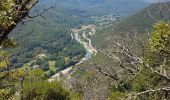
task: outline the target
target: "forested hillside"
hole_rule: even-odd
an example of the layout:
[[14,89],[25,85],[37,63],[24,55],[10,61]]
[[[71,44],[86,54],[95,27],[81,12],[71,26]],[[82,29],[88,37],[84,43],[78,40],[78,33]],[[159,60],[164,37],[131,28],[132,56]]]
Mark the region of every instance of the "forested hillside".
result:
[[[120,1],[114,0],[62,0],[64,1],[59,1],[58,4],[60,7],[63,7],[69,10],[70,11],[74,12],[79,11],[80,14],[85,16],[92,15],[90,16],[95,16],[95,15],[97,16],[107,14],[113,13],[114,15],[118,15],[122,16],[131,14],[136,11],[145,7],[148,5],[145,1],[144,3],[142,0],[135,1],[137,0],[118,0]],[[70,9],[71,8],[73,9]]]
[[[160,20],[169,21],[170,17],[168,8],[170,5],[170,3],[161,3],[157,4],[153,4],[150,6],[142,10],[131,16],[127,18],[116,26],[115,31],[116,32],[126,32],[130,30],[135,28],[138,31],[142,33],[147,31],[146,30],[146,29],[151,30],[152,26],[155,22]],[[159,6],[160,6],[160,7],[157,7]],[[161,11],[160,8],[161,7]]]
[[[75,27],[76,25],[81,23],[79,18],[75,18],[70,15],[63,12],[58,11],[56,14],[51,14],[55,9],[50,11],[45,15],[46,19],[41,18],[41,17],[33,19],[34,20],[26,20],[24,21],[29,22],[24,25],[20,25],[20,23],[16,29],[15,29],[11,35],[14,38],[18,40],[19,46],[13,50],[12,51],[13,56],[12,57],[13,67],[22,67],[24,64],[37,59],[33,59],[39,55],[44,54],[47,56],[47,60],[43,60],[48,63],[48,61],[55,61],[62,59],[68,58],[70,59],[69,63],[66,63],[58,69],[64,69],[68,66],[69,66],[75,63],[79,60],[85,55],[86,51],[85,51],[83,46],[82,46],[74,40],[71,39],[70,32],[71,27]],[[47,68],[43,68],[45,71],[49,69],[47,65]],[[52,71],[54,71],[54,74],[57,70],[57,69]]]
[[[152,30],[152,27],[154,23],[160,20],[169,21],[170,19],[169,8],[166,8],[170,6],[170,3],[160,3],[158,4],[153,4],[148,7],[147,7],[132,15],[127,17],[128,18],[123,19],[120,23],[113,23],[113,25],[105,29],[101,30],[96,30],[98,31],[96,36],[94,38],[94,42],[97,46],[102,47],[104,46],[106,41],[105,40],[101,42],[100,40],[104,37],[106,37],[112,35],[114,36],[116,34],[126,35],[128,33],[130,34],[134,32],[138,32],[136,33],[145,39],[149,37],[145,35]],[[160,13],[159,9],[159,7],[160,5],[162,10]]]

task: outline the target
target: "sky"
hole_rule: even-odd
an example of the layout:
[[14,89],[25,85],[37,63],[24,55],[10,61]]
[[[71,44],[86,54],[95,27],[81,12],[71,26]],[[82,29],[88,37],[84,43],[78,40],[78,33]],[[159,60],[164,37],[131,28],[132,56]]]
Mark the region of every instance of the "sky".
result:
[[161,2],[166,1],[170,1],[170,0],[143,0],[143,1],[151,3],[158,2],[158,1]]

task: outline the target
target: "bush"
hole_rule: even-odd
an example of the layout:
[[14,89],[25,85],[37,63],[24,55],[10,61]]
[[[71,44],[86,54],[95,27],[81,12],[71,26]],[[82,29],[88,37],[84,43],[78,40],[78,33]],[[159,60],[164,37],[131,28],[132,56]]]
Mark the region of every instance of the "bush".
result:
[[35,83],[33,84],[25,83],[24,88],[24,99],[29,100],[34,100],[32,99],[39,100],[69,100],[70,98],[70,92],[62,87],[62,85],[58,82],[53,82],[51,83],[47,81],[40,80],[40,81],[33,82]]

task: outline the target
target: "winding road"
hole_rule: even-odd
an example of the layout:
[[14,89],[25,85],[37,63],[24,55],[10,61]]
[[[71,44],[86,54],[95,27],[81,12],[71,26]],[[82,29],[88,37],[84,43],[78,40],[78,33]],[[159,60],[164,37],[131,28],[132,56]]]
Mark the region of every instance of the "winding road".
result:
[[[97,54],[97,50],[92,46],[92,42],[91,39],[90,39],[86,36],[88,35],[90,36],[95,35],[96,32],[95,27],[94,25],[89,25],[85,26],[81,26],[81,28],[79,29],[74,29],[70,30],[72,31],[71,35],[72,39],[74,39],[78,42],[83,45],[87,52],[86,55],[75,65],[79,65],[88,60],[91,59],[92,55],[95,54],[93,55]],[[50,82],[55,80],[57,80],[55,79],[60,80],[60,73],[63,75],[68,75],[68,79],[71,73],[71,71],[73,67],[70,67],[66,69],[61,71],[58,73],[57,73],[51,77],[50,78],[48,81]],[[83,38],[86,40],[88,41],[83,41],[82,37]],[[90,30],[88,33],[87,30],[90,29]]]

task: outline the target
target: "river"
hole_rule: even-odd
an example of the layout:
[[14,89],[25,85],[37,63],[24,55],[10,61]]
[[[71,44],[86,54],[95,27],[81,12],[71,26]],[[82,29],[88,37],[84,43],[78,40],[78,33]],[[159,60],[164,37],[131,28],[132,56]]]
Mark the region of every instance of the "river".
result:
[[[83,45],[86,50],[87,53],[86,54],[76,65],[79,65],[86,61],[87,61],[92,58],[93,53],[95,55],[97,54],[97,50],[92,45],[91,39],[87,37],[87,35],[91,36],[96,34],[95,26],[93,25],[87,25],[85,26],[81,26],[81,28],[79,29],[72,29],[71,32],[73,33],[70,33],[72,39],[74,39],[78,42]],[[70,67],[57,73],[51,77],[50,78],[49,80],[50,82],[55,80],[55,79],[59,80],[60,76],[60,73],[62,73],[62,75],[68,75],[68,77],[70,73],[71,75],[71,71],[73,67],[73,66]],[[88,31],[87,33],[87,29],[90,29],[89,33]],[[85,40],[87,41],[83,41],[83,39]]]

